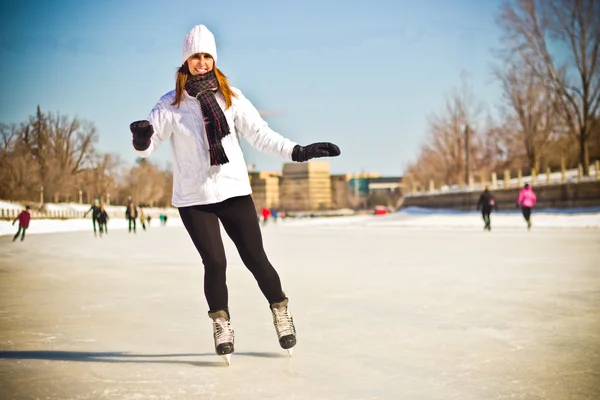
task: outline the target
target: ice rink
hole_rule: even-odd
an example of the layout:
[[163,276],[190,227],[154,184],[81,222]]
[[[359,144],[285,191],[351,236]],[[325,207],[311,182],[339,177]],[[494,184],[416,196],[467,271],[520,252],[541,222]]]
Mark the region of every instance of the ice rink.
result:
[[29,235],[24,242],[13,243],[9,235],[0,236],[0,399],[396,399],[435,400],[546,399],[600,399],[600,229],[544,227],[527,232],[521,220],[487,233],[478,224],[455,228],[396,224],[393,219],[367,217],[348,223],[287,223],[266,226],[263,231],[267,254],[281,276],[299,336],[293,359],[279,347],[268,307],[251,274],[244,268],[229,238],[225,240],[229,258],[228,281],[236,350],[229,368],[214,354],[212,330],[203,293],[203,271],[200,259],[182,226],[154,227],[134,235],[118,228],[102,239],[95,239],[90,231]]

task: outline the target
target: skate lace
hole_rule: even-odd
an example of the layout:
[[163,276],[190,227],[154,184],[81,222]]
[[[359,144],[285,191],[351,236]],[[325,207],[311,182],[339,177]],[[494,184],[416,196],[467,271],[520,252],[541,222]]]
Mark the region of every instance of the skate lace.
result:
[[218,318],[213,322],[214,328],[215,341],[217,345],[224,343],[232,343],[233,341],[234,334],[233,330],[229,321],[221,318]]
[[273,308],[273,315],[274,323],[278,337],[281,338],[288,335],[295,335],[295,330],[292,317],[288,311],[287,307],[282,309]]

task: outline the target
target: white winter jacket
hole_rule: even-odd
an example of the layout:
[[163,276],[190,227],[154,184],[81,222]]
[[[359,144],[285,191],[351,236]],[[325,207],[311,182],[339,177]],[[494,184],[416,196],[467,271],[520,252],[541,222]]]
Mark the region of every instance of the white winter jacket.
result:
[[238,97],[232,99],[232,106],[225,111],[225,99],[219,91],[216,96],[217,101],[222,108],[230,128],[230,133],[222,139],[222,145],[230,162],[219,166],[210,166],[209,149],[199,102],[184,91],[179,108],[171,105],[175,97],[175,90],[163,95],[149,115],[148,120],[153,127],[154,131],[149,148],[143,151],[134,150],[140,157],[147,158],[163,141],[170,140],[172,153],[173,179],[172,205],[178,207],[218,203],[232,197],[252,194],[246,163],[240,145],[240,137],[244,138],[255,148],[265,153],[277,156],[290,162],[293,148],[297,143],[285,138],[271,129],[248,99],[244,97],[240,90],[232,88]]

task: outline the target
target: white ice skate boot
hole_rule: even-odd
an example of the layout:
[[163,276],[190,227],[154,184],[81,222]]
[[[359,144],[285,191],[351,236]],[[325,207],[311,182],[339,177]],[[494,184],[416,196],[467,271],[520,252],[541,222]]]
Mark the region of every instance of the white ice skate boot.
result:
[[227,365],[229,366],[231,362],[231,355],[234,351],[234,331],[231,326],[228,314],[224,311],[217,311],[213,313],[209,313],[210,318],[213,320],[213,334],[216,353],[222,356]]
[[294,326],[293,319],[288,308],[288,299],[286,299],[281,302],[271,304],[272,315],[273,317],[273,322],[279,341],[281,347],[287,350],[291,358],[293,351],[293,347],[297,344],[296,335],[296,331]]

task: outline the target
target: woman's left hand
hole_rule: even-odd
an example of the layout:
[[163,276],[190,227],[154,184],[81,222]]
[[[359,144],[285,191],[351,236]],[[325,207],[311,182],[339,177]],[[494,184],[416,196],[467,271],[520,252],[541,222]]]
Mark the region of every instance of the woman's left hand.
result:
[[338,146],[332,143],[326,142],[318,142],[320,143],[315,143],[305,146],[296,145],[293,150],[292,155],[292,160],[298,162],[304,162],[309,160],[313,158],[328,157],[333,157],[338,156],[342,153]]

